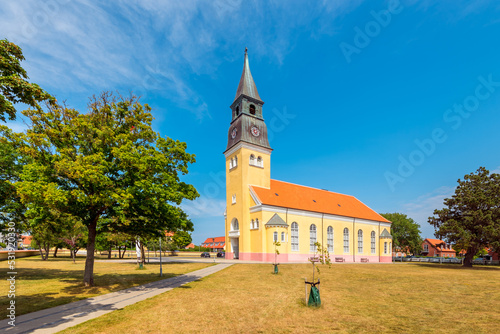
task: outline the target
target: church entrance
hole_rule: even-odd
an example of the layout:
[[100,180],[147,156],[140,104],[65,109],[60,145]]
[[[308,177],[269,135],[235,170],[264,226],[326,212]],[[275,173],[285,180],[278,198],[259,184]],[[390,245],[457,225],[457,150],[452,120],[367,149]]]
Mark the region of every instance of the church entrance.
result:
[[232,238],[231,241],[231,246],[233,254],[233,258],[235,259],[239,259],[239,238]]

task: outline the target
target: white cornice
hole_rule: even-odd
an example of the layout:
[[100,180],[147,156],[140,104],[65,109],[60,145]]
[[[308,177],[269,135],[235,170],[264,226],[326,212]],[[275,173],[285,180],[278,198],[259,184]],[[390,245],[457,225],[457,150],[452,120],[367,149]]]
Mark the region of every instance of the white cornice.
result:
[[249,143],[241,141],[236,144],[236,145],[232,147],[228,150],[224,152],[224,154],[226,158],[234,153],[241,148],[245,148],[256,151],[256,152],[265,153],[270,155],[272,151],[272,149],[263,148],[263,147]]

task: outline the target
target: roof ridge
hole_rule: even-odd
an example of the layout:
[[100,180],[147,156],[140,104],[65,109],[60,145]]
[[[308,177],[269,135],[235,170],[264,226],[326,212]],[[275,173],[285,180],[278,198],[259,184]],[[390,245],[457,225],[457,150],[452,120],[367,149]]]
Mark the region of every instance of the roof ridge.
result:
[[[285,183],[294,185],[302,187],[316,190],[321,191],[327,192],[340,195],[356,198],[357,199],[355,196],[342,193],[318,188],[309,186],[306,186],[290,182],[277,180],[275,179],[271,179],[271,181],[275,181]],[[264,189],[266,189],[265,187]]]

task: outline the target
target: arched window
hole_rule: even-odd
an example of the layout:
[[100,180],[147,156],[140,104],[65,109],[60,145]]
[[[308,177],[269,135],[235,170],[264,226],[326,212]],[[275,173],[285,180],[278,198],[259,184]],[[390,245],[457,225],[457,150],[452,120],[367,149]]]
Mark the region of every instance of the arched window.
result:
[[232,197],[232,204],[235,204],[236,202],[236,194],[233,194]]
[[328,226],[327,231],[327,242],[328,252],[330,252],[332,253],[334,248],[333,245],[334,240],[333,233],[333,228],[332,226]]
[[260,155],[257,159],[257,166],[262,167],[263,167],[263,160],[261,156]]
[[239,224],[237,219],[236,218],[232,221],[231,228],[234,232],[235,231],[239,230]]
[[259,221],[257,217],[256,222],[255,228],[258,229],[259,227]]
[[316,226],[313,224],[311,224],[310,227],[310,253],[315,253],[316,251],[316,244],[315,246],[316,240]]
[[278,233],[276,230],[273,234],[273,241],[276,242],[278,241]]
[[250,114],[255,115],[255,111],[256,111],[255,107],[252,103],[249,107]]
[[376,253],[375,235],[375,231],[372,231],[371,234],[371,253],[374,254]]
[[237,165],[237,159],[238,161],[237,156],[235,156],[234,159],[234,167],[238,166]]
[[344,228],[343,233],[343,239],[344,249],[344,253],[349,253],[349,230],[348,228]]
[[358,253],[363,253],[363,232],[360,228],[360,230],[358,230]]
[[253,218],[251,221],[251,229],[254,229],[255,227],[255,223]]
[[291,226],[291,250],[294,251],[299,251],[299,228],[297,223],[295,222],[293,222]]
[[387,254],[387,242],[384,242],[384,254]]
[[239,114],[239,105],[238,105],[235,110],[236,114],[237,117]]
[[251,165],[255,165],[255,157],[253,154],[251,155],[250,156],[249,164]]
[[281,232],[281,242],[285,242],[285,232]]

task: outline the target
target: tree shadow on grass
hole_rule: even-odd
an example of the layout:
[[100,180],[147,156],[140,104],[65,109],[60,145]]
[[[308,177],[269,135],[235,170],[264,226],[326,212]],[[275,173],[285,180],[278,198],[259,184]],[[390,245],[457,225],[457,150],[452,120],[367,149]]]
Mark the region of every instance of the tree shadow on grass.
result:
[[426,267],[435,269],[437,268],[441,269],[462,270],[481,270],[492,271],[496,271],[500,272],[500,267],[498,266],[482,266],[478,265],[471,267],[464,267],[460,264],[444,264],[424,263],[414,263],[414,265],[422,267]]

